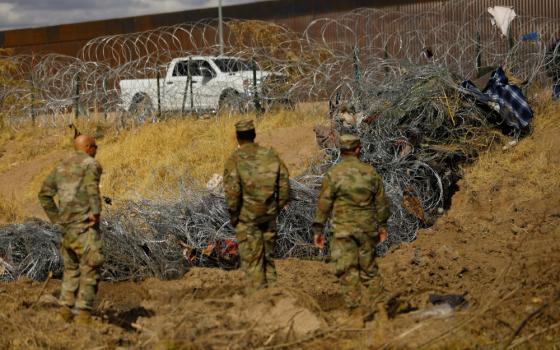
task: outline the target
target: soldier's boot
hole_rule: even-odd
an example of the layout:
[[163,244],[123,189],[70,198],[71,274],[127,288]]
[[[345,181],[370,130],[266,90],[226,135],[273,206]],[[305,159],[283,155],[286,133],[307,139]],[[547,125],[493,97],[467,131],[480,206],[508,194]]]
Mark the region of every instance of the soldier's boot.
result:
[[91,311],[89,310],[81,309],[78,314],[75,318],[74,320],[76,324],[81,325],[87,325],[91,324],[92,320]]
[[66,322],[68,323],[72,321],[73,316],[74,316],[72,311],[70,307],[63,305],[65,306],[61,306],[58,312],[58,317],[61,321]]

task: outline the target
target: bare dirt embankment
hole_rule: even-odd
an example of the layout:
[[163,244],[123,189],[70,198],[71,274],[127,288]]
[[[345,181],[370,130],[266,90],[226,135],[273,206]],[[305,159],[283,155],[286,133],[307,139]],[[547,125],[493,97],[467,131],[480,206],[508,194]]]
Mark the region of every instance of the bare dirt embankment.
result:
[[[560,342],[560,169],[560,115],[557,105],[552,105],[538,113],[533,134],[511,149],[503,151],[499,146],[467,169],[449,211],[431,228],[421,230],[415,242],[394,248],[386,257],[379,259],[391,318],[387,320],[378,318],[364,324],[358,319],[348,316],[343,306],[338,284],[323,262],[289,259],[278,262],[279,282],[275,288],[251,293],[244,292],[239,271],[224,271],[216,269],[193,269],[182,278],[174,281],[147,280],[142,282],[102,283],[95,311],[100,319],[89,327],[66,325],[56,319],[54,301],[59,285],[59,281],[51,281],[42,293],[42,283],[22,281],[0,285],[0,348],[90,348],[202,349],[293,348],[319,349],[394,348],[509,348],[552,348]],[[468,305],[453,311],[443,308],[435,308],[427,301],[431,293],[464,295]],[[372,312],[376,307],[372,303],[364,309]]]

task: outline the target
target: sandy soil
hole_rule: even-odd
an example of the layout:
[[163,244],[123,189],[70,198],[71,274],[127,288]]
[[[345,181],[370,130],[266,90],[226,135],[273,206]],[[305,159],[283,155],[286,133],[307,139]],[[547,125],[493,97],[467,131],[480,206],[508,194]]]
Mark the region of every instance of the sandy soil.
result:
[[308,127],[293,127],[277,129],[272,131],[266,131],[258,135],[256,141],[260,144],[267,147],[273,147],[280,155],[292,175],[297,174],[304,170],[309,164],[310,160],[318,155],[319,149],[315,140],[315,134],[312,128]]
[[41,173],[46,169],[54,167],[56,163],[69,154],[69,152],[61,151],[56,151],[45,155],[40,156],[32,160],[20,162],[15,164],[7,171],[0,175],[0,200],[15,200],[20,208],[20,215],[28,217],[37,217],[46,218],[36,198],[28,198],[27,194],[28,188],[34,177]]
[[[560,143],[558,122],[539,126],[533,134],[512,150],[497,149],[466,170],[450,209],[433,227],[420,231],[416,241],[395,248],[379,262],[386,291],[383,297],[388,310],[388,319],[377,313],[374,301],[369,302],[359,311],[372,314],[371,320],[346,312],[337,281],[323,262],[290,259],[278,261],[279,281],[275,287],[255,292],[245,292],[240,272],[195,268],[178,280],[162,281],[152,279],[137,283],[102,284],[95,308],[97,319],[91,326],[68,325],[56,319],[56,298],[60,281],[50,281],[44,289],[42,283],[21,281],[0,285],[0,348],[106,349],[119,348],[160,349],[301,349],[391,349],[554,348],[560,345],[560,190],[558,173],[546,173],[547,169],[558,169]],[[430,294],[457,294],[465,297],[467,304],[455,310],[429,303]],[[288,164],[290,160],[279,142],[276,146]],[[541,167],[540,176],[528,170]],[[281,140],[287,140],[279,133],[274,133]]]

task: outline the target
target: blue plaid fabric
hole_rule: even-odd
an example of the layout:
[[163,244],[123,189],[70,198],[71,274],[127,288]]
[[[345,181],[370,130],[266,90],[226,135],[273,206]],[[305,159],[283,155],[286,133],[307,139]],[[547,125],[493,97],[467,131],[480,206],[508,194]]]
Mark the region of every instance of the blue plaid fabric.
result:
[[470,81],[466,81],[461,84],[462,91],[474,97],[479,101],[491,105],[493,102],[499,106],[499,112],[504,121],[510,126],[517,130],[525,129],[530,123],[533,116],[533,112],[520,88],[514,85],[510,85],[503,69],[501,67],[494,71],[488,84],[482,92]]

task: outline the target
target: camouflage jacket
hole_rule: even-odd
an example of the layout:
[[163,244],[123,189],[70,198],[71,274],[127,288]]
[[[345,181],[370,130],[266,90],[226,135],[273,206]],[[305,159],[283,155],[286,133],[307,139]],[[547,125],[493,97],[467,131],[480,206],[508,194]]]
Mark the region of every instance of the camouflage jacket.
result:
[[[99,187],[100,177],[102,172],[102,168],[96,160],[85,153],[81,152],[76,152],[73,156],[61,162],[48,176],[44,182],[38,196],[40,202],[51,222],[62,225],[66,229],[86,230],[88,226],[90,214],[99,214],[101,210],[101,201]],[[59,205],[57,206],[54,199],[57,194]]]
[[390,212],[384,193],[383,183],[381,178],[373,167],[360,161],[357,156],[343,156],[342,161],[330,169],[324,177],[313,224],[315,233],[321,233],[327,220],[332,214],[332,224],[333,234],[338,237],[345,237],[357,233],[365,233],[376,237],[378,227],[386,225]]
[[232,222],[238,221],[248,223],[262,223],[272,220],[287,203],[289,199],[289,176],[287,168],[274,150],[262,147],[255,143],[247,143],[238,148],[225,163],[224,176],[224,189],[228,209]]

